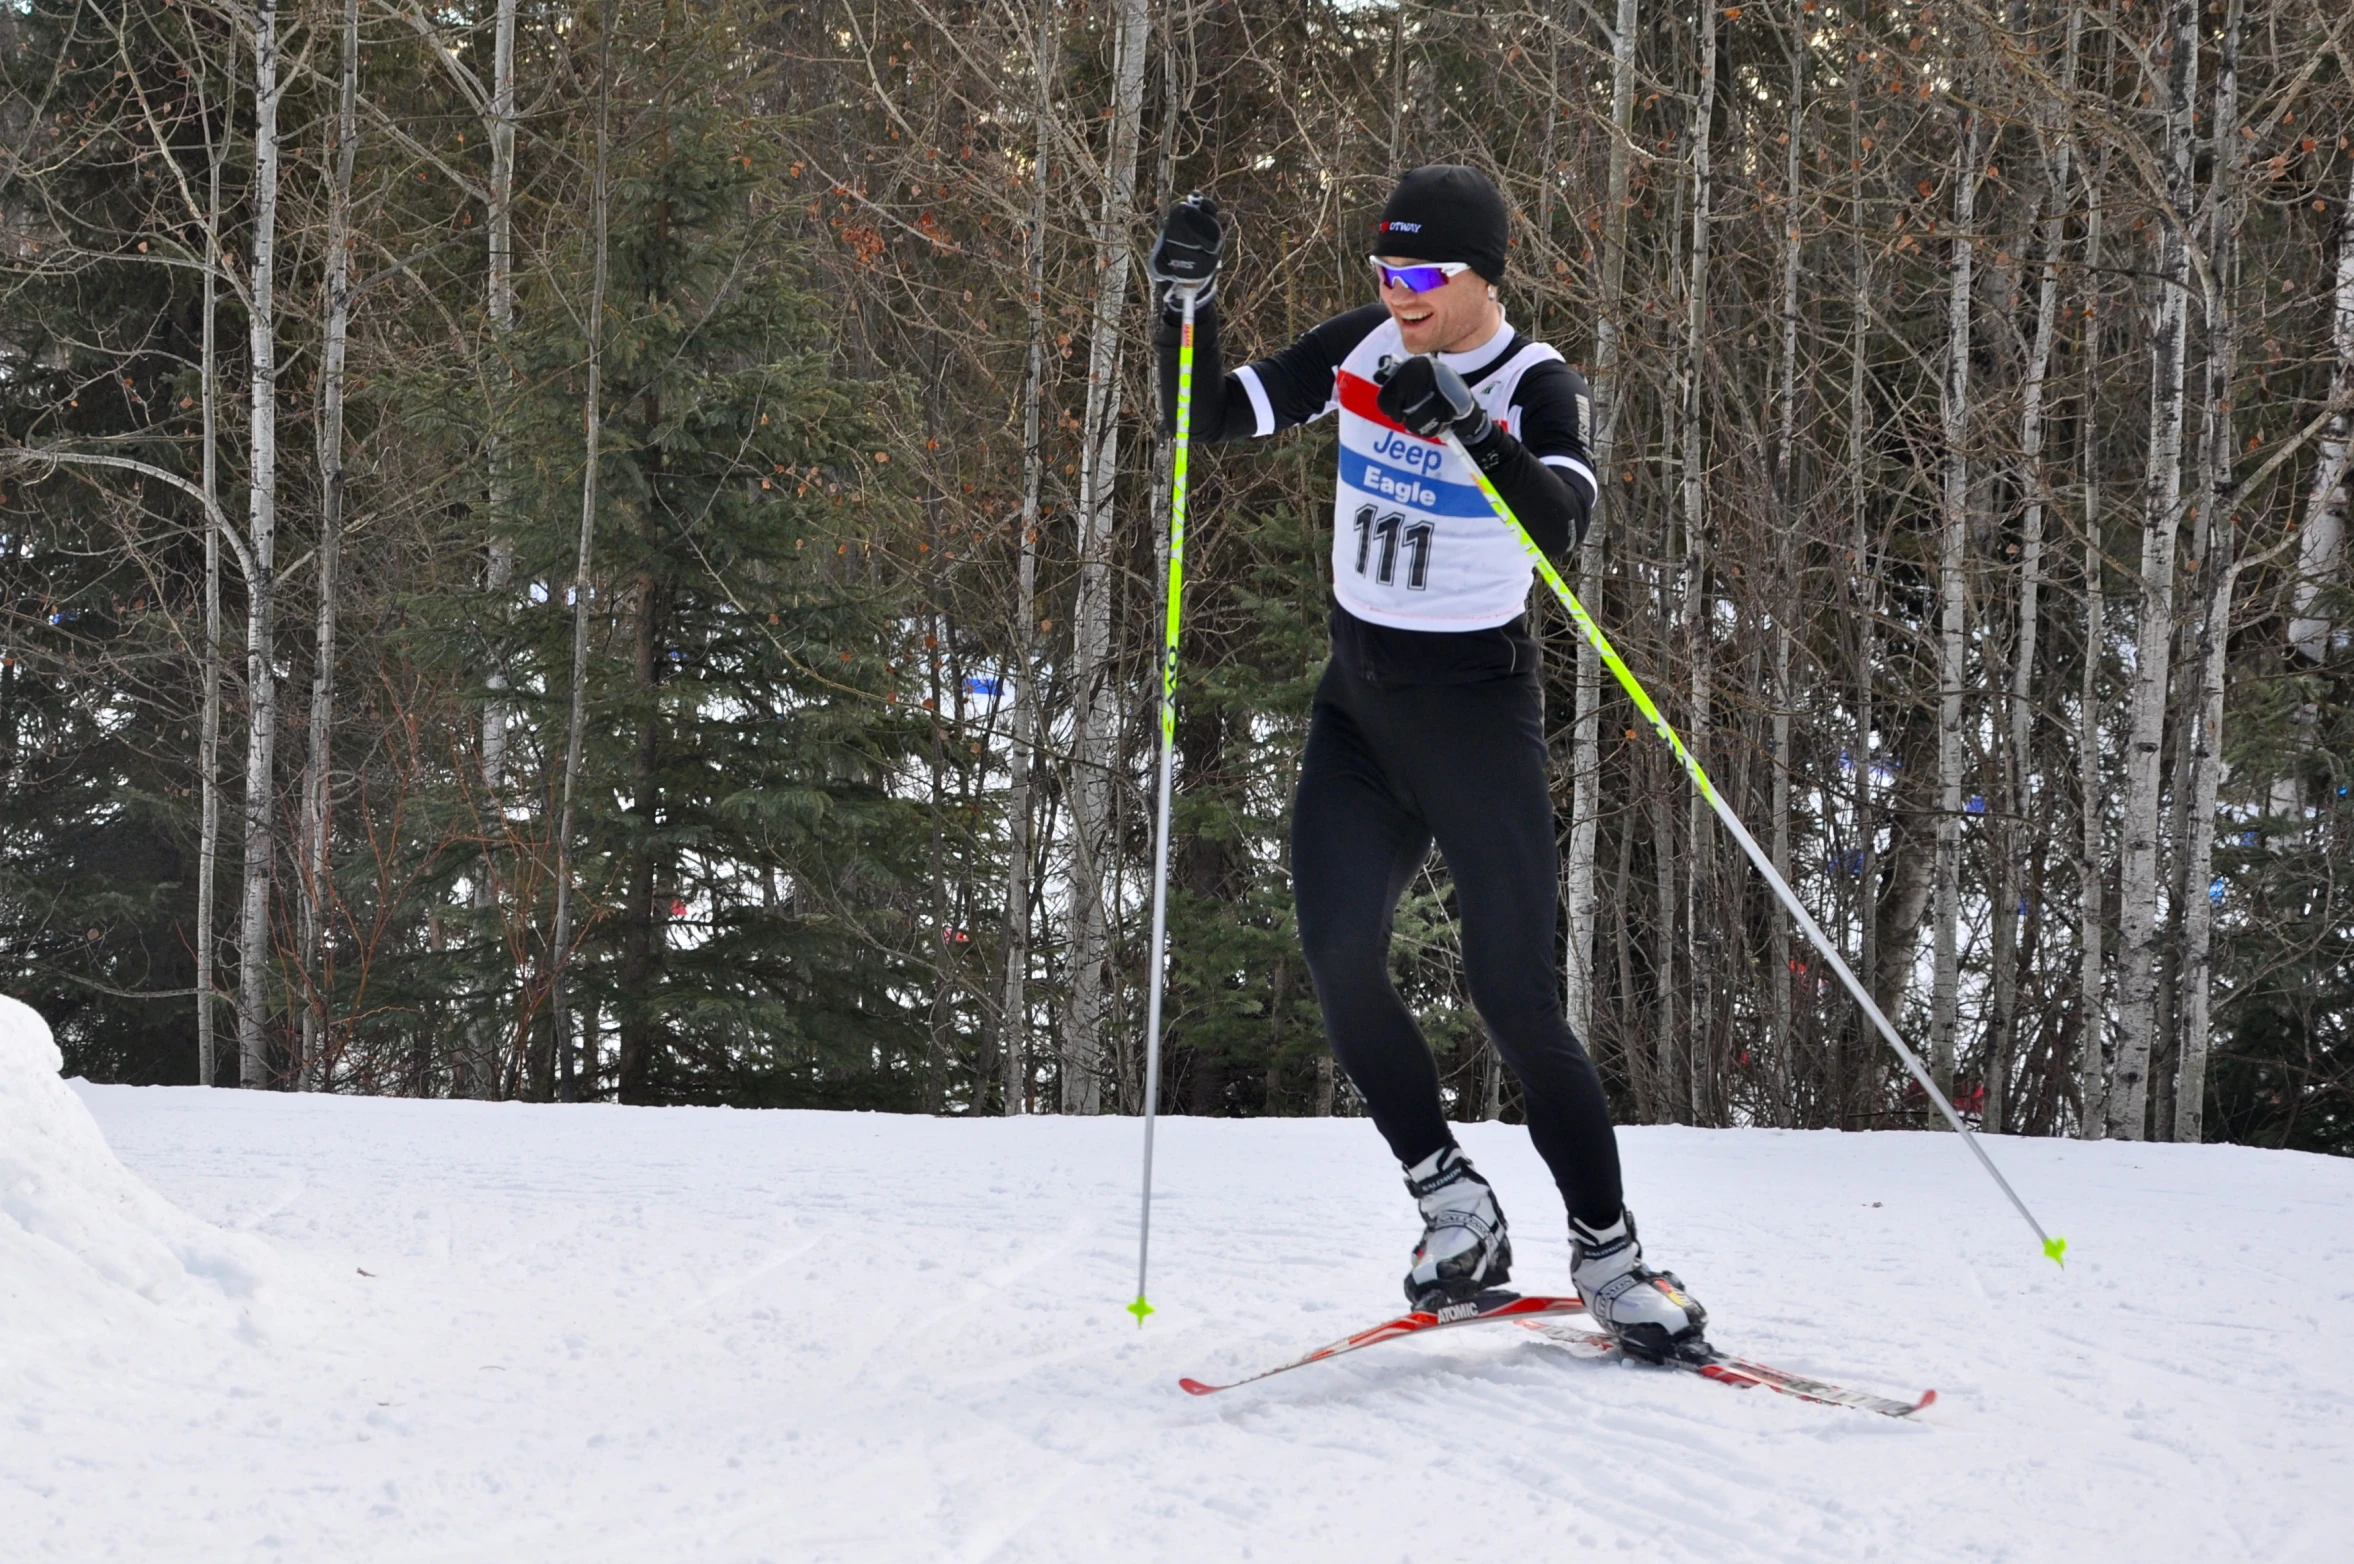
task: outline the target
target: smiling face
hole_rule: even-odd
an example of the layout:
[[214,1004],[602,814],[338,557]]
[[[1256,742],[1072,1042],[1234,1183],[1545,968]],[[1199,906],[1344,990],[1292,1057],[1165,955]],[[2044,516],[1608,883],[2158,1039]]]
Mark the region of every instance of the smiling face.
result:
[[[1484,343],[1501,325],[1500,305],[1490,296],[1490,283],[1476,271],[1465,270],[1450,278],[1443,287],[1420,294],[1400,284],[1382,284],[1379,289],[1381,300],[1399,326],[1405,348],[1413,353],[1464,351]],[[1414,258],[1388,255],[1381,260],[1392,265],[1412,265]]]

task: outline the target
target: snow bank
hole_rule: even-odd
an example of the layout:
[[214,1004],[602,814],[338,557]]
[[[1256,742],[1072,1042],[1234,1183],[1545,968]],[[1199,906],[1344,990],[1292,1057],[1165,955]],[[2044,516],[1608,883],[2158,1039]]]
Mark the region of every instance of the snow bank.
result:
[[258,1240],[221,1231],[168,1203],[120,1163],[79,1098],[60,1077],[61,1056],[43,1019],[20,1001],[0,995],[0,1362],[62,1336],[165,1316],[207,1323],[249,1326],[270,1254]]

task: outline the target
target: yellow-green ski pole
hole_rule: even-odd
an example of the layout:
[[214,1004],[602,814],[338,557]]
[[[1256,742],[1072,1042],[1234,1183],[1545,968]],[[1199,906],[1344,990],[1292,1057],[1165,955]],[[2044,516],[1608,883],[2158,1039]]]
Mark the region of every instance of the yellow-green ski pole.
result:
[[1182,312],[1178,362],[1167,559],[1165,637],[1161,661],[1160,726],[1144,1091],[1144,1129],[1137,1296],[1128,1309],[1141,1325],[1153,1310],[1146,1296],[1152,1190],[1153,1156],[1165,978],[1166,914],[1178,656],[1181,617],[1195,336],[1196,288],[1178,288]]
[[2049,1235],[1962,1121],[1912,1049],[1905,1042],[1763,850],[1723,798],[1592,617],[1450,429],[1441,438],[1471,475],[1493,511],[1514,533],[1541,576],[1645,719],[1672,750],[1687,776],[1891,1048],[2039,1239],[2044,1254],[2064,1266],[2066,1239]]

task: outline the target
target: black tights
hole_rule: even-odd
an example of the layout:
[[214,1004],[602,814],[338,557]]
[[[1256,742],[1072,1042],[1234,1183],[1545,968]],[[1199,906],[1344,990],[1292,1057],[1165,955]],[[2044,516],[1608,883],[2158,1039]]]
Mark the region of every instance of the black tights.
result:
[[1399,684],[1358,678],[1333,662],[1316,695],[1295,804],[1292,837],[1294,890],[1301,937],[1333,1051],[1398,1160],[1409,1167],[1454,1142],[1442,1112],[1435,1061],[1388,973],[1393,911],[1436,841],[1456,886],[1465,972],[1473,1002],[1523,1089],[1531,1137],[1576,1218],[1599,1227],[1617,1220],[1622,1202],[1620,1164],[1603,1088],[1586,1049],[1565,1020],[1555,955],[1557,857],[1537,678],[1534,669],[1470,684]]

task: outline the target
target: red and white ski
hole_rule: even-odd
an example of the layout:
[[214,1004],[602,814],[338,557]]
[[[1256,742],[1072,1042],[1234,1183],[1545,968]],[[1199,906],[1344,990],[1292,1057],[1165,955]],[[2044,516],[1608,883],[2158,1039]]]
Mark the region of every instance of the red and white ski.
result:
[[1226,1384],[1211,1384],[1190,1378],[1180,1379],[1180,1387],[1198,1397],[1229,1389],[1395,1339],[1424,1332],[1500,1320],[1514,1320],[1534,1325],[1546,1317],[1584,1311],[1583,1301],[1575,1296],[1523,1295],[1497,1289],[1435,1311],[1415,1311],[1325,1345],[1289,1362]]
[[[1803,1400],[1865,1410],[1893,1417],[1908,1417],[1936,1403],[1937,1391],[1928,1389],[1914,1402],[1851,1389],[1782,1370],[1709,1348],[1696,1358],[1671,1358],[1660,1366],[1681,1369],[1718,1382],[1745,1388],[1760,1386]],[[1622,1356],[1619,1343],[1606,1333],[1580,1330],[1539,1320],[1524,1322],[1546,1340],[1568,1347],[1582,1356],[1598,1358]]]
[[[1583,1312],[1583,1302],[1575,1296],[1522,1295],[1497,1289],[1436,1311],[1415,1311],[1335,1341],[1293,1360],[1226,1384],[1212,1384],[1191,1378],[1180,1379],[1180,1387],[1195,1397],[1217,1393],[1388,1341],[1440,1329],[1498,1321],[1513,1321],[1582,1356],[1594,1358],[1623,1356],[1618,1342],[1606,1333],[1559,1323],[1557,1316]],[[1870,1411],[1891,1417],[1908,1417],[1934,1404],[1938,1394],[1932,1389],[1911,1402],[1834,1385],[1707,1348],[1692,1358],[1671,1359],[1664,1365],[1741,1388],[1760,1386],[1803,1400]]]

